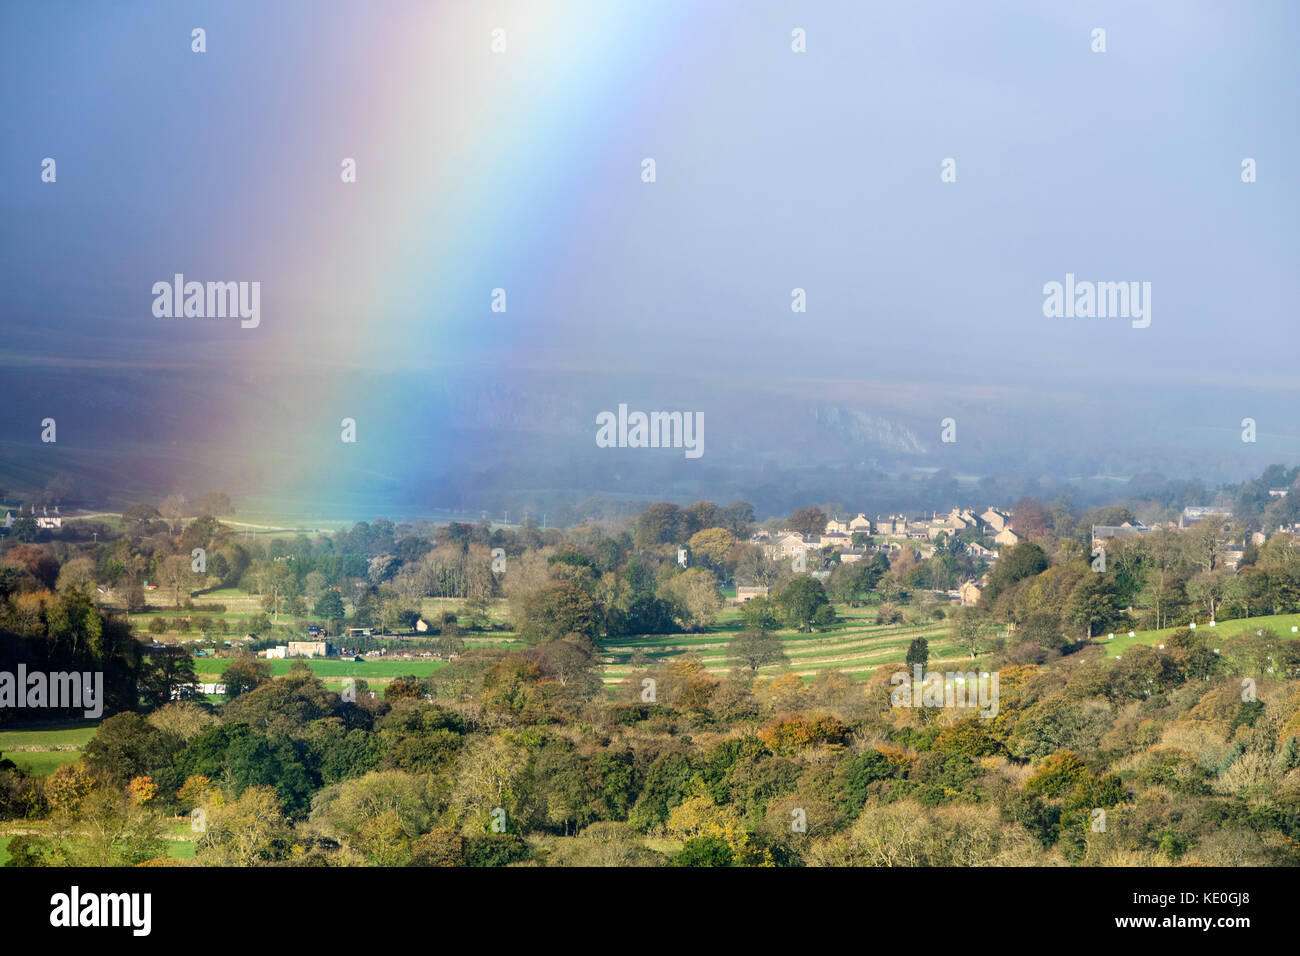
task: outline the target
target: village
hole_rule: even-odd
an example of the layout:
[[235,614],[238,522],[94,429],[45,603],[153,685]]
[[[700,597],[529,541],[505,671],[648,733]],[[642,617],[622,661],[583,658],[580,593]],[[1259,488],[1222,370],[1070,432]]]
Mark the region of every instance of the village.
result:
[[[895,514],[869,519],[863,511],[852,517],[836,516],[829,518],[820,534],[808,534],[787,528],[775,532],[758,530],[750,539],[772,561],[791,561],[794,570],[825,580],[832,564],[852,564],[869,559],[874,553],[897,554],[910,548],[918,561],[933,556],[938,545],[953,536],[963,539],[963,552],[985,571],[977,577],[968,578],[945,596],[964,607],[978,604],[989,574],[1003,548],[1014,546],[1027,538],[1014,529],[1011,509],[991,506],[978,514],[970,508],[953,507],[946,515],[934,512],[927,518]],[[1112,541],[1164,529],[1184,530],[1206,520],[1220,521],[1227,536],[1219,562],[1227,571],[1239,568],[1247,544],[1259,547],[1273,535],[1260,531],[1232,540],[1233,509],[1219,506],[1190,506],[1183,508],[1177,520],[1148,525],[1136,520],[1114,525],[1092,525],[1091,534],[1092,558],[1097,558]],[[736,599],[739,603],[768,593],[768,587],[738,585]],[[1299,534],[1300,524],[1276,527],[1276,533]],[[1270,499],[1285,498],[1289,489],[1269,489]]]
[[[851,517],[831,517],[820,534],[811,535],[788,529],[776,532],[760,531],[751,536],[751,543],[760,546],[768,558],[775,561],[791,561],[795,572],[806,572],[822,580],[829,576],[829,569],[815,566],[834,563],[852,564],[867,560],[875,553],[896,554],[910,548],[920,560],[931,556],[942,537],[960,536],[967,539],[963,550],[974,560],[990,567],[998,558],[1000,548],[1016,544],[1024,539],[1011,528],[1011,511],[991,506],[978,515],[970,509],[955,507],[943,516],[933,511],[929,518],[917,518],[899,514],[869,518],[862,511]],[[969,579],[945,596],[966,606],[978,603],[981,584],[975,579]],[[737,600],[741,602],[768,593],[767,587],[738,585]]]

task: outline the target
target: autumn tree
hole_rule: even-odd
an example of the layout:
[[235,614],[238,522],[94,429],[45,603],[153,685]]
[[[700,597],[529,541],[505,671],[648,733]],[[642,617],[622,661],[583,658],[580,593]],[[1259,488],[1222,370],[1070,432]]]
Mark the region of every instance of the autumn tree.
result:
[[762,666],[788,663],[782,641],[775,635],[759,630],[747,630],[737,635],[728,645],[728,656],[754,673]]
[[163,500],[158,509],[162,516],[170,521],[178,521],[185,515],[187,508],[187,502],[184,496],[174,493]]
[[253,690],[271,679],[272,675],[269,662],[250,658],[237,658],[229,662],[222,676],[225,685],[227,699],[232,699],[246,692]]
[[704,568],[695,567],[673,576],[660,585],[659,593],[661,597],[673,604],[676,614],[686,626],[699,630],[712,625],[722,605],[717,579],[712,572]]
[[969,653],[970,657],[975,658],[984,647],[992,628],[986,613],[975,607],[959,608],[954,614],[953,639],[960,647]]
[[697,532],[687,541],[692,559],[697,559],[712,568],[720,568],[737,542],[732,532],[714,526]]
[[1210,620],[1216,620],[1219,608],[1228,596],[1232,579],[1231,574],[1222,569],[1211,571],[1203,571],[1195,575],[1187,582],[1186,591],[1189,598],[1202,606]]
[[160,584],[173,592],[173,606],[180,607],[180,597],[182,589],[188,591],[195,582],[195,575],[192,569],[191,557],[185,555],[178,554],[168,556],[163,562],[159,572]]
[[808,536],[818,536],[824,533],[828,519],[825,513],[821,509],[814,507],[805,507],[797,510],[791,515],[787,523],[792,531]]
[[1028,538],[1045,536],[1050,528],[1050,515],[1043,502],[1035,498],[1025,496],[1018,500],[1012,508],[1010,527],[1020,536]]
[[95,586],[95,562],[89,557],[77,557],[66,561],[62,566],[59,573],[57,584],[57,590],[64,592],[74,590],[89,594]]
[[682,536],[682,526],[683,520],[680,508],[672,503],[660,502],[650,505],[638,518],[636,526],[636,540],[641,547],[648,548],[656,545],[678,542]]
[[198,497],[194,503],[194,510],[201,515],[230,515],[235,512],[229,496],[221,492],[209,492]]
[[282,810],[280,800],[274,786],[249,786],[234,802],[211,802],[202,808],[204,827],[196,843],[196,859],[204,865],[248,867],[281,861],[289,855],[292,842],[292,829]]

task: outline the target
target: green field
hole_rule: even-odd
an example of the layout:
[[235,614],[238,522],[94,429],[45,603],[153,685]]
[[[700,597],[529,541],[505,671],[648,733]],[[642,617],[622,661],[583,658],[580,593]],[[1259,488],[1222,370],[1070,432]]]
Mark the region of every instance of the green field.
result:
[[[225,633],[212,632],[211,639],[218,642],[244,636],[253,619],[266,613],[262,604],[263,597],[237,588],[226,588],[188,597],[193,606],[189,609],[175,606],[176,592],[160,587],[144,593],[148,610],[126,616],[137,635],[154,637],[165,642],[194,641],[204,640],[199,624],[206,620],[223,622],[228,629]],[[286,640],[303,633],[308,625],[323,622],[312,614],[299,617],[282,612],[277,618],[272,618],[273,630],[261,636]],[[420,601],[420,614],[426,620],[435,621],[444,610],[461,616],[465,603],[463,599],[426,597]],[[487,602],[487,620],[495,627],[500,628],[508,624],[508,602],[497,597]],[[512,642],[515,638],[510,631],[493,631],[485,634],[475,634],[476,639],[489,643]],[[169,626],[160,635],[154,635],[148,629],[151,621],[162,619]],[[188,618],[192,628],[184,632],[170,625],[176,618]],[[224,611],[211,610],[214,605],[224,605]],[[435,640],[437,635],[431,633],[421,636]],[[183,591],[180,595],[182,603],[188,598]],[[356,609],[345,603],[349,613]],[[339,636],[331,641],[345,640]]]
[[6,758],[12,760],[19,769],[32,776],[45,776],[61,766],[75,762],[83,755],[81,750],[58,750],[54,751],[31,751],[6,753]]
[[[420,608],[421,615],[427,620],[434,621],[441,611],[448,611],[461,617],[466,601],[460,598],[426,597],[421,599]],[[487,617],[492,623],[500,625],[508,623],[508,602],[502,598],[488,599],[487,606]]]
[[[810,681],[821,671],[834,670],[858,680],[868,679],[880,666],[904,664],[908,644],[917,637],[926,637],[932,663],[952,662],[970,666],[978,663],[948,638],[948,625],[944,620],[917,624],[874,625],[867,622],[871,609],[837,609],[849,616],[834,627],[813,633],[782,630],[775,633],[782,641],[789,664],[763,666],[758,672],[766,676],[790,672]],[[721,676],[738,664],[727,653],[727,645],[744,627],[734,618],[700,634],[660,635],[613,641],[601,646],[605,658],[604,681],[609,684],[623,681],[641,669],[630,661],[638,651],[652,661],[668,661],[687,653],[699,656],[707,672]]]
[[[189,598],[193,605],[190,609],[175,606],[175,594],[170,589],[160,588],[144,592],[148,611],[128,615],[128,620],[137,634],[154,636],[147,629],[152,620],[161,619],[170,626],[158,638],[165,641],[198,640],[203,638],[199,625],[205,620],[222,621],[228,628],[228,633],[213,632],[212,640],[221,641],[244,636],[253,618],[264,613],[261,597],[236,588],[221,589]],[[285,635],[303,630],[313,620],[281,614],[276,623],[288,629],[278,632]],[[190,631],[181,631],[169,625],[176,618],[188,618],[191,623]],[[220,612],[212,610],[213,605],[224,605],[225,610]],[[183,591],[180,596],[183,604],[188,596]]]
[[0,752],[6,752],[14,748],[34,746],[49,747],[57,747],[64,746],[79,749],[85,746],[93,736],[97,728],[97,722],[80,722],[75,724],[52,724],[20,729],[0,730]]
[[186,819],[169,821],[165,827],[164,832],[168,839],[167,854],[171,859],[194,859],[196,847],[193,841],[196,835],[193,831],[190,820]]
[[[380,660],[357,662],[349,660],[303,660],[315,675],[322,678],[356,678],[386,680],[409,675],[424,677],[443,667],[447,666],[447,662],[430,659],[408,660]],[[195,670],[199,675],[221,676],[234,659],[230,658],[195,658]],[[292,665],[300,661],[274,659],[269,662],[273,676],[282,676],[290,672]]]
[[[1291,634],[1292,627],[1300,627],[1300,614],[1288,614],[1229,620],[1218,622],[1213,628],[1206,624],[1198,624],[1197,631],[1209,638],[1217,637],[1223,639],[1271,627],[1281,637],[1300,636]],[[1093,643],[1105,645],[1108,657],[1113,658],[1121,654],[1125,648],[1136,645],[1156,646],[1181,628],[1173,627],[1157,630],[1137,631],[1133,637],[1129,637],[1127,632],[1116,632],[1113,641],[1103,635],[1094,639]]]
[[75,724],[59,724],[33,728],[0,731],[0,752],[26,773],[34,775],[47,775],[58,767],[80,759],[84,747],[94,734],[97,724],[82,722]]
[[[847,609],[837,606],[837,612],[850,616],[834,628],[810,634],[784,630],[778,632],[790,664],[760,667],[759,674],[772,675],[788,672],[809,680],[824,670],[837,670],[856,680],[868,679],[880,666],[904,664],[907,646],[916,636],[928,639],[931,664],[959,664],[966,668],[982,664],[982,658],[973,659],[949,638],[947,621],[918,624],[875,625],[866,623],[870,609]],[[720,624],[702,634],[661,635],[612,641],[601,646],[605,662],[603,677],[606,684],[620,683],[642,669],[630,661],[638,651],[652,662],[668,661],[688,653],[698,656],[709,673],[722,676],[737,663],[727,655],[727,645],[742,628],[731,613]],[[1291,627],[1300,627],[1300,613],[1219,622],[1214,628],[1201,624],[1197,630],[1206,635],[1227,638],[1269,627],[1283,637],[1292,637]],[[1117,632],[1113,640],[1096,637],[1092,643],[1105,645],[1107,656],[1113,658],[1135,644],[1154,646],[1180,628],[1136,632],[1133,638]]]
[[[189,825],[187,821],[183,824],[185,832],[184,838],[167,840],[166,849],[166,854],[170,859],[189,860],[195,858],[196,848],[195,843],[190,839],[192,835],[189,830]],[[4,867],[11,858],[7,849],[12,836],[6,835],[0,835],[0,867]],[[175,828],[169,827],[169,831],[176,832]]]

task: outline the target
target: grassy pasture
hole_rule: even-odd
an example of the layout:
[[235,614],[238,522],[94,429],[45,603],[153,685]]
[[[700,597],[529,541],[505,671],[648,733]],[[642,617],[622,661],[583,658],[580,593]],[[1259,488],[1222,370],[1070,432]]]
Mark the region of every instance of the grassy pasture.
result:
[[[790,664],[762,666],[759,674],[793,673],[807,680],[826,670],[836,670],[858,680],[869,678],[882,665],[903,665],[909,643],[918,636],[928,639],[931,663],[960,663],[967,667],[978,663],[948,639],[948,626],[943,620],[918,624],[877,625],[865,623],[867,609],[847,609],[849,617],[830,629],[809,633],[785,630],[777,631]],[[604,679],[607,684],[621,682],[641,669],[631,661],[638,652],[653,661],[664,661],[689,653],[699,657],[708,673],[723,675],[738,663],[728,655],[727,644],[744,628],[738,622],[726,621],[709,631],[701,634],[657,635],[608,642],[600,647],[605,656]]]
[[[397,677],[411,675],[424,677],[445,666],[448,662],[429,659],[409,660],[377,660],[365,662],[356,662],[349,660],[319,660],[313,659],[304,661],[316,676],[325,679],[359,678],[388,680]],[[202,676],[219,677],[231,663],[233,659],[213,658],[195,658],[195,671]],[[297,661],[276,659],[269,661],[274,676],[284,676]]]
[[[1211,640],[1217,638],[1221,640],[1243,634],[1251,634],[1260,629],[1271,629],[1283,637],[1300,637],[1300,633],[1293,635],[1291,629],[1300,626],[1300,614],[1286,614],[1229,620],[1217,623],[1213,628],[1206,624],[1198,624],[1197,631]],[[1137,645],[1156,646],[1181,628],[1170,627],[1158,630],[1137,631],[1132,638],[1126,633],[1115,632],[1114,639],[1110,641],[1105,634],[1093,639],[1093,643],[1105,645],[1108,657],[1113,658],[1123,653],[1124,649]]]
[[84,747],[94,734],[98,723],[80,722],[73,724],[55,724],[0,731],[0,753],[31,775],[47,775],[59,766],[74,762],[80,758]]

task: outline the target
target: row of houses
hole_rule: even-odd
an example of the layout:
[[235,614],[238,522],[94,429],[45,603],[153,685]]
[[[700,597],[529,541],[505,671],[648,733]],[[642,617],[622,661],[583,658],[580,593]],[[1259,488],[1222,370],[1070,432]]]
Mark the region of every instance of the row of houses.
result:
[[[935,541],[942,534],[952,535],[970,529],[1002,546],[1012,546],[1024,539],[1011,528],[1011,517],[1008,512],[990,507],[978,515],[969,509],[954,508],[945,516],[933,511],[930,519],[910,519],[903,515],[877,516],[874,523],[861,512],[851,519],[835,517],[828,521],[822,535],[806,535],[788,530],[771,535],[761,531],[752,538],[772,560],[787,560],[807,555],[811,552],[839,548],[841,563],[851,563],[868,557],[870,550],[851,548],[852,536],[859,533],[880,537]],[[1101,549],[1108,542],[1146,533],[1153,530],[1139,521],[1125,522],[1116,526],[1096,525],[1092,527],[1092,547]],[[1164,526],[1183,529],[1205,520],[1231,521],[1232,509],[1216,506],[1190,506],[1184,508],[1177,523],[1169,522]],[[972,606],[979,603],[986,577],[982,581],[967,580],[948,596],[963,606]],[[992,563],[998,559],[1000,552],[970,541],[964,550],[972,557]],[[1245,545],[1231,544],[1224,551],[1224,566],[1233,570],[1240,566]],[[766,588],[738,588],[736,601],[740,603],[767,592]],[[1263,545],[1269,536],[1263,532],[1253,532],[1248,541],[1255,546]],[[1292,526],[1279,526],[1276,532],[1300,535],[1300,522]],[[1287,489],[1269,489],[1270,497],[1281,498],[1287,496]],[[895,550],[903,547],[896,540],[884,545]]]
[[[930,518],[910,518],[904,515],[876,516],[874,521],[861,512],[850,518],[837,516],[829,519],[821,535],[808,535],[788,530],[772,534],[760,531],[751,541],[762,546],[766,555],[773,560],[789,560],[807,556],[814,551],[838,550],[841,564],[865,560],[875,548],[852,548],[853,535],[863,534],[885,539],[878,547],[882,550],[899,550],[906,545],[896,539],[935,542],[941,535],[954,536],[968,529],[1002,547],[1015,545],[1024,539],[1011,528],[1011,514],[1005,510],[990,507],[978,515],[971,509],[954,508],[947,514],[932,513]],[[968,579],[947,596],[967,607],[978,604],[982,590],[981,583]],[[1001,552],[977,542],[967,542],[965,552],[973,558],[992,564]],[[741,603],[766,592],[766,588],[741,587],[737,591],[736,602]]]
[[[808,535],[788,530],[772,534],[760,532],[750,540],[763,547],[768,557],[774,560],[787,560],[804,556],[811,552],[838,549],[843,563],[861,560],[870,555],[868,549],[853,549],[853,536],[862,535],[891,539],[888,546],[894,549],[900,547],[896,538],[933,542],[943,535],[954,535],[970,529],[1002,546],[1014,545],[1023,539],[1010,528],[1010,514],[991,507],[978,516],[970,510],[954,508],[948,515],[933,513],[930,519],[912,519],[902,515],[878,516],[873,521],[860,512],[851,519],[836,517],[830,519],[821,535]],[[990,561],[998,557],[996,550],[971,542],[966,549],[971,556]]]
[[798,559],[815,552],[838,550],[841,563],[850,564],[867,559],[873,551],[868,548],[853,548],[851,536],[840,533],[833,533],[821,535],[805,535],[797,532],[785,531],[774,536],[763,533],[756,534],[750,541],[762,547],[767,558],[778,561]]
[[1094,550],[1104,547],[1111,540],[1130,537],[1152,530],[1140,522],[1126,522],[1118,526],[1094,525],[1091,532],[1092,546]]
[[877,516],[874,524],[861,513],[851,520],[834,518],[827,522],[826,534],[850,534],[860,531],[879,536],[934,541],[942,534],[953,535],[969,529],[983,536],[991,537],[1000,544],[1009,545],[1019,542],[1022,538],[1011,530],[1009,512],[991,507],[977,515],[970,509],[954,508],[945,516],[933,511],[930,518],[909,518],[903,515]]
[[[1178,522],[1169,521],[1151,528],[1139,521],[1127,522],[1117,526],[1096,525],[1092,529],[1092,546],[1094,550],[1101,549],[1114,540],[1128,538],[1162,528],[1182,530],[1208,520],[1222,521],[1226,531],[1233,516],[1231,509],[1215,506],[1191,506],[1183,509]],[[1263,531],[1257,531],[1237,542],[1228,543],[1222,554],[1224,568],[1235,571],[1241,566],[1247,544],[1258,547],[1266,543],[1270,535]],[[1289,526],[1279,525],[1274,534],[1291,534],[1300,535],[1300,523]],[[1284,497],[1287,489],[1281,489],[1278,497]]]
[[[50,514],[48,508],[42,508],[42,513],[34,516],[37,530],[59,530],[62,526],[62,517],[59,512],[59,507],[55,505],[53,514]],[[3,526],[6,530],[11,529],[15,521],[15,516],[12,512],[7,510],[5,514]]]
[[924,522],[928,537],[933,541],[941,534],[954,535],[966,530],[972,530],[982,536],[990,538],[999,546],[1011,546],[1022,541],[1023,537],[1014,531],[1011,526],[1011,517],[1009,513],[995,508],[989,508],[977,516],[969,510],[955,508],[948,514],[942,516],[935,514],[929,522]]

